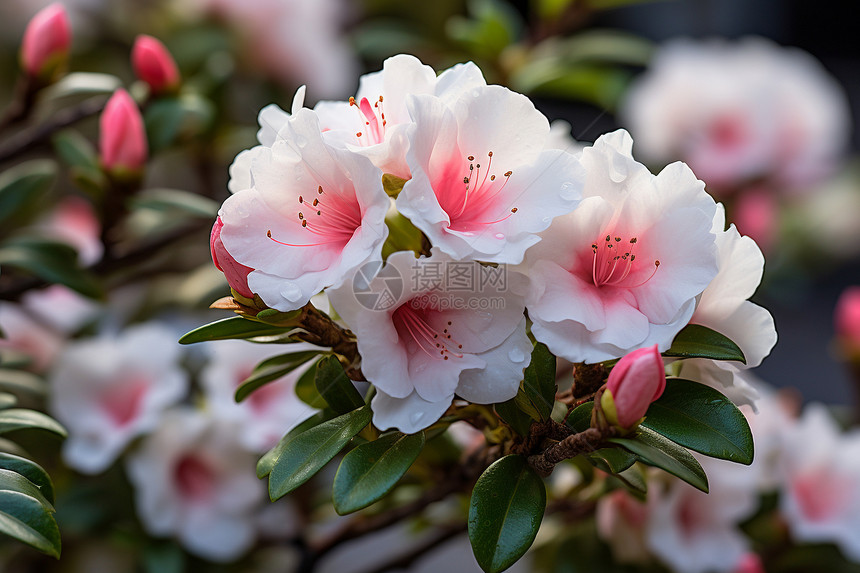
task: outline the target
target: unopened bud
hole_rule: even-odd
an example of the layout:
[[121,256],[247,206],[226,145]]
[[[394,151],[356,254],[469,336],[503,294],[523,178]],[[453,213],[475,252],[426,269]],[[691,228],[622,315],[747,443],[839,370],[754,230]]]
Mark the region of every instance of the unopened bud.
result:
[[136,76],[141,80],[149,85],[151,93],[156,95],[175,91],[178,87],[180,82],[180,75],[175,61],[163,43],[154,37],[146,35],[139,35],[136,40],[132,50],[132,65]]
[[109,100],[100,118],[100,150],[102,166],[109,172],[118,173],[138,173],[143,167],[148,156],[147,141],[142,116],[137,105],[128,93],[123,89],[118,89]]
[[651,403],[661,396],[665,388],[666,382],[665,367],[657,345],[648,348],[640,349],[629,353],[620,359],[610,373],[607,382],[607,388],[601,399],[601,407],[610,423],[624,429],[632,428],[644,417]]
[[237,262],[227,251],[220,237],[224,224],[219,216],[212,228],[210,239],[210,249],[212,258],[215,265],[219,270],[223,272],[230,287],[238,294],[252,300],[254,296],[248,285],[248,275],[253,269]]
[[33,78],[50,79],[56,72],[64,66],[67,60],[71,41],[71,33],[68,15],[62,4],[54,3],[39,11],[30,21],[25,31],[22,43],[20,57],[22,66],[26,74]]

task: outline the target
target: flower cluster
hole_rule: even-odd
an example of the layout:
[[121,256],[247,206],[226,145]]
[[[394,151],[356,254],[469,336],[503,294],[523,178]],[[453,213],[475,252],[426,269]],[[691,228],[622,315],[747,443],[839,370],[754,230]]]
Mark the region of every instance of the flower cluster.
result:
[[[304,88],[299,89],[289,113],[271,105],[260,112],[259,145],[238,155],[230,170],[232,195],[222,206],[211,237],[212,254],[243,309],[267,307],[285,313],[299,311],[317,293],[328,291],[335,314],[356,337],[357,353],[354,370],[375,387],[373,424],[410,433],[426,428],[442,416],[456,397],[478,404],[499,403],[515,397],[533,349],[527,331],[556,355],[578,364],[614,360],[639,349],[668,350],[678,332],[692,322],[738,338],[749,365],[756,365],[776,341],[770,314],[748,301],[760,279],[764,259],[753,242],[726,228],[723,211],[685,163],[674,163],[655,176],[632,157],[632,139],[623,129],[603,136],[586,148],[551,132],[550,124],[525,96],[486,82],[475,64],[459,64],[439,74],[410,55],[387,59],[382,70],[362,77],[356,97],[304,108]],[[704,358],[698,368],[714,373],[711,380],[732,388],[741,362],[714,367]]]

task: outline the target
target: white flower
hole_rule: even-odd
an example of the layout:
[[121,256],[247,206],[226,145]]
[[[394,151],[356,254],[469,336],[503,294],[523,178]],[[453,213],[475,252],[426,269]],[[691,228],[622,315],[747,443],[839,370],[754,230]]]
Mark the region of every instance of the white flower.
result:
[[50,380],[51,392],[48,409],[70,432],[63,446],[63,455],[68,465],[84,473],[97,473],[106,469],[135,437],[156,428],[163,410],[181,399],[187,392],[187,375],[179,366],[180,349],[175,332],[156,324],[146,324],[128,328],[119,336],[105,336],[69,344],[54,366]]
[[655,177],[631,155],[632,141],[623,129],[600,137],[594,145],[584,149],[581,160],[586,170],[584,199],[576,210],[555,220],[550,228],[541,234],[541,241],[527,252],[521,271],[531,279],[526,300],[534,337],[547,344],[553,353],[574,362],[597,362],[621,357],[631,351],[658,343],[660,352],[667,350],[676,333],[688,322],[694,310],[696,298],[717,274],[715,239],[711,227],[716,205],[692,172],[682,163],[671,164]]
[[737,525],[753,513],[758,506],[757,473],[750,468],[725,461],[697,456],[708,476],[710,493],[706,494],[675,478],[666,489],[649,488],[649,512],[647,525],[646,542],[651,551],[674,570],[686,573],[732,572],[747,551],[748,540]]
[[289,345],[250,344],[245,341],[226,340],[208,343],[210,359],[201,373],[201,383],[206,394],[208,408],[218,420],[235,422],[238,434],[237,438],[242,446],[252,452],[263,453],[275,445],[280,438],[296,425],[317,411],[301,401],[295,393],[295,383],[314,361],[308,362],[285,376],[267,384],[254,391],[242,403],[236,403],[234,396],[239,383],[249,376],[259,362],[277,355],[317,349],[311,345],[298,343]]
[[850,560],[860,561],[860,433],[856,430],[843,434],[825,407],[819,404],[810,404],[805,410],[798,423],[783,433],[782,475],[784,479],[780,500],[780,509],[794,539],[800,542],[834,542]]
[[[432,424],[447,410],[456,394],[463,399],[478,403],[502,402],[515,396],[525,367],[529,364],[532,346],[526,334],[522,298],[514,293],[510,284],[500,286],[489,279],[500,276],[474,262],[455,262],[434,248],[432,257],[415,259],[411,252],[398,252],[389,256],[387,263],[374,277],[358,275],[353,282],[329,293],[332,305],[357,337],[362,373],[378,389],[372,403],[375,425],[382,429],[394,427],[409,434]],[[475,281],[469,288],[452,286],[449,281],[460,271]],[[479,280],[499,291],[491,293],[478,288]]]
[[35,320],[27,306],[21,307],[8,302],[0,302],[0,328],[4,333],[6,337],[0,337],[0,349],[7,349],[24,354],[31,363],[27,366],[31,371],[42,373],[53,364],[64,345],[63,337],[55,330],[46,326],[42,321]]
[[716,276],[702,293],[690,323],[706,326],[728,337],[741,348],[747,363],[693,359],[681,361],[679,376],[712,385],[721,390],[735,386],[741,390],[742,402],[753,403],[756,397],[756,391],[738,375],[739,371],[758,366],[776,344],[777,336],[772,316],[767,310],[749,301],[761,281],[764,265],[764,257],[755,242],[748,237],[741,236],[733,224],[725,229],[725,212],[721,203],[714,216],[712,230],[716,236],[718,272]]
[[230,424],[217,424],[199,411],[178,408],[167,413],[156,432],[146,438],[139,449],[127,458],[128,476],[134,487],[137,511],[147,531],[154,536],[173,535],[192,553],[214,561],[229,561],[238,557],[252,546],[257,534],[255,520],[265,497],[265,484],[255,477],[255,456],[239,447]]
[[62,285],[57,284],[38,290],[29,291],[22,296],[22,304],[30,312],[36,315],[40,321],[65,334],[73,333],[95,318],[99,311],[99,306],[93,301]]
[[598,534],[612,549],[613,557],[620,563],[643,563],[648,561],[649,553],[645,541],[645,530],[650,510],[649,505],[632,497],[626,490],[618,489],[598,498],[595,516]]
[[387,235],[384,219],[390,203],[381,183],[382,172],[366,158],[323,142],[316,116],[311,110],[298,109],[280,130],[278,139],[269,147],[262,144],[243,154],[243,164],[246,168],[242,181],[250,186],[234,193],[223,205],[219,213],[223,226],[220,237],[227,252],[239,263],[254,270],[248,276],[248,286],[269,306],[285,312],[299,308],[324,289],[340,283],[349,272],[368,260],[381,258],[382,245]]
[[813,57],[797,49],[782,48],[762,38],[748,38],[737,42],[677,40],[667,43],[658,50],[648,71],[630,89],[621,113],[641,146],[642,156],[657,162],[675,158],[684,159],[708,184],[727,190],[762,177],[779,186],[797,187],[819,179],[831,172],[847,145],[850,123],[847,102],[842,90]]
[[412,177],[404,186],[397,200],[397,209],[427,235],[432,244],[454,258],[518,264],[526,250],[540,240],[537,234],[547,228],[554,217],[571,211],[581,199],[584,174],[582,166],[573,154],[553,148],[558,138],[551,140],[549,123],[528,98],[500,86],[481,86],[473,89],[452,100],[428,96],[412,96],[408,108],[414,122],[408,132],[410,145],[407,157]]

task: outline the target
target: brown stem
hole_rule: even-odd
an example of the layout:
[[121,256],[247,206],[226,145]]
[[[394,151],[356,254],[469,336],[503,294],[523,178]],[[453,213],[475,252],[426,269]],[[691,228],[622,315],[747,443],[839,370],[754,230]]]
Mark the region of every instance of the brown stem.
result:
[[572,458],[578,455],[594,451],[602,447],[604,440],[614,434],[612,427],[601,430],[597,428],[590,428],[586,430],[569,436],[549,447],[541,453],[529,456],[528,462],[539,475],[546,477],[551,474],[556,464],[564,460]]
[[28,118],[32,111],[35,103],[35,97],[38,90],[32,79],[28,76],[22,76],[16,84],[13,99],[9,106],[0,118],[0,132],[16,124],[24,121]]
[[364,573],[383,573],[394,570],[402,570],[407,568],[418,559],[430,551],[438,547],[445,542],[454,537],[463,533],[467,530],[467,524],[464,522],[459,524],[443,528],[437,530],[434,535],[429,536],[424,540],[413,548],[409,553],[392,559]]

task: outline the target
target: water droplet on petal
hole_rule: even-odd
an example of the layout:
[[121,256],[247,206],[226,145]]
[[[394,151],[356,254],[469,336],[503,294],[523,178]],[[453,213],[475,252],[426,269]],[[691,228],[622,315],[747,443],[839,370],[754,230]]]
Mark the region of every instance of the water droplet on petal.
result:
[[503,240],[505,237],[506,236],[502,233],[497,233],[494,235],[496,239],[501,240]]
[[573,200],[576,198],[577,192],[576,186],[570,182],[566,182],[562,184],[560,190],[560,194],[563,199],[568,200]]
[[552,219],[551,217],[547,216],[546,216],[542,218],[542,222],[545,223],[550,223]]
[[285,281],[282,285],[280,289],[280,294],[285,298],[291,302],[300,299],[302,295],[302,291],[300,287],[295,283],[290,281]]
[[515,347],[508,351],[508,358],[515,363],[522,362],[525,358],[524,354],[519,348]]

